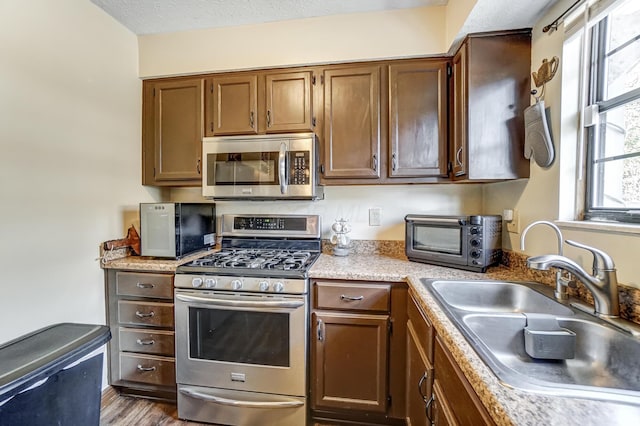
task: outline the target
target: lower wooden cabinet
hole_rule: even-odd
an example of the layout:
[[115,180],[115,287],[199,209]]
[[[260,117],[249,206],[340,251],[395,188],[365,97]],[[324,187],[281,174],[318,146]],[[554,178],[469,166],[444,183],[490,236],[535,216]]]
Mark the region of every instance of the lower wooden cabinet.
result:
[[317,312],[312,315],[312,322],[316,328],[313,350],[315,357],[312,380],[314,385],[313,404],[314,408],[336,408],[377,412],[386,412],[388,390],[387,381],[388,329],[389,315],[372,315],[341,313],[325,313]]
[[169,400],[176,400],[175,365],[175,344],[173,290],[173,274],[114,270],[105,270],[106,281],[107,320],[112,332],[112,339],[108,346],[109,369],[108,374],[109,383],[123,393]]
[[462,426],[491,425],[495,424],[443,341],[436,334],[428,318],[419,307],[412,294],[408,297],[407,350],[406,390],[407,394],[406,422],[408,426],[442,425],[458,425]]
[[432,403],[434,374],[432,349],[433,333],[431,325],[426,318],[424,318],[412,297],[409,297],[407,309],[408,313],[407,334],[407,369],[406,376],[407,426],[431,426],[429,408]]
[[313,282],[310,340],[310,402],[313,418],[321,423],[325,422],[348,421],[354,424],[404,424],[404,382],[406,335],[406,287],[404,283],[382,283],[325,280]]
[[434,397],[434,403],[436,414],[436,425],[439,418],[444,424],[475,425],[495,425],[493,421],[482,403],[441,339],[436,336],[434,356],[435,368],[435,379],[434,388],[438,390]]

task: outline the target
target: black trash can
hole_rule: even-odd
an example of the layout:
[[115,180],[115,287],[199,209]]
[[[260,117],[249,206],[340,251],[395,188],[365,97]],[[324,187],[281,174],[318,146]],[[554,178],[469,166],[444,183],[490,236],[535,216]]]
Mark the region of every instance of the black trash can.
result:
[[111,337],[109,326],[69,323],[61,323],[41,329],[0,346],[0,426],[11,425],[45,426],[56,425],[99,425],[103,359],[102,353],[91,354],[97,349],[109,341]]

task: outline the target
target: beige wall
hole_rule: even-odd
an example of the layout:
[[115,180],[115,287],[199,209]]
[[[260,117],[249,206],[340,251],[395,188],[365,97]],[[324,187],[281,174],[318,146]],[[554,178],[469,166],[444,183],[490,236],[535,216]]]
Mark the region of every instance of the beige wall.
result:
[[[565,111],[570,116],[561,123],[560,107],[562,101],[566,106],[576,102],[571,99],[562,99],[562,69],[569,65],[562,63],[556,76],[547,86],[545,100],[546,106],[551,109],[551,123],[557,157],[549,169],[544,169],[532,163],[530,180],[526,181],[508,182],[486,185],[484,192],[484,204],[488,212],[499,213],[506,208],[517,208],[520,212],[521,228],[536,220],[548,220],[567,219],[561,205],[574,202],[571,189],[576,185],[574,176],[566,176],[572,172],[575,162],[575,149],[576,139],[566,130],[572,128],[577,118]],[[612,256],[617,266],[619,282],[640,288],[640,264],[637,259],[640,248],[640,234],[628,234],[606,230],[588,230],[565,226],[561,226],[565,239],[572,239],[602,249]],[[532,71],[539,67],[543,58],[551,59],[554,55],[562,58],[564,35],[562,30],[554,32],[550,35],[542,33],[541,28],[552,21],[571,4],[573,0],[564,0],[559,2],[537,23],[533,31],[532,60]],[[533,228],[526,236],[526,253],[532,255],[555,253],[557,249],[557,241],[552,230],[544,226]],[[565,254],[583,265],[587,270],[591,270],[592,256],[583,251],[565,245]],[[507,234],[504,240],[508,248],[519,249],[520,234]],[[564,94],[568,97],[576,95]]]
[[0,211],[0,343],[46,325],[66,321],[105,324],[103,273],[97,260],[99,242],[123,236],[127,224],[122,222],[125,212],[135,210],[138,202],[157,198],[157,191],[140,186],[141,162],[141,85],[137,75],[137,41],[135,36],[87,0],[5,0],[0,3],[0,196],[3,205]]
[[140,77],[148,77],[198,73],[202,72],[272,67],[286,65],[293,65],[441,54],[448,49],[445,38],[445,7],[425,7],[390,11],[340,15],[235,27],[143,36],[139,36],[140,62]]
[[[217,202],[217,214],[236,213],[318,214],[323,218],[322,229],[323,238],[330,238],[332,234],[330,227],[335,220],[341,218],[348,219],[353,228],[349,236],[354,239],[389,240],[404,240],[404,216],[409,213],[418,214],[476,214],[482,209],[482,185],[460,185],[445,184],[441,185],[398,185],[325,187],[325,199],[312,202],[299,201],[277,202]],[[202,201],[199,188],[197,189],[173,189],[172,201]],[[381,226],[369,226],[369,208],[382,208]]]

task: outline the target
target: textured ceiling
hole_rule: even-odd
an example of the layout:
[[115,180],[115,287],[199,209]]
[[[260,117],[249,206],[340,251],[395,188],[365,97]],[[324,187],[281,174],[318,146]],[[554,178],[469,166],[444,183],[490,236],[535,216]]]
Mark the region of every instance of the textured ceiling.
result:
[[333,15],[441,5],[447,4],[447,0],[90,0],[96,4],[133,32],[139,35],[252,24]]

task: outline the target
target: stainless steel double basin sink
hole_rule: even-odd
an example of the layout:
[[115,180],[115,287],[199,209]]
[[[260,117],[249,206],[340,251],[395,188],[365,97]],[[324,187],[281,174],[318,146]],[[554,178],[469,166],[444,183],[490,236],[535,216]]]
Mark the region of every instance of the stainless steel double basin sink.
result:
[[[558,303],[552,297],[553,288],[536,283],[497,281],[457,281],[421,279],[422,283],[440,304],[444,311],[483,360],[504,385],[546,394],[588,398],[640,405],[640,340],[606,323],[571,306]],[[573,357],[568,359],[541,359],[532,357],[525,349],[524,329],[527,324],[527,314],[546,314],[554,318],[560,328],[575,334]]]

